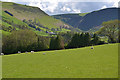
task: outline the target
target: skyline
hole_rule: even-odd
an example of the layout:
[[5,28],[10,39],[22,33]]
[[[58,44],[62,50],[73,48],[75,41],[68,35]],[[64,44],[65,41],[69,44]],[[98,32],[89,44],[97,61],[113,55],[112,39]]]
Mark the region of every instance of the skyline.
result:
[[118,7],[118,4],[119,0],[100,0],[98,1],[94,0],[90,2],[90,0],[82,1],[84,0],[75,0],[77,1],[69,0],[71,1],[66,0],[62,1],[58,0],[50,0],[52,1],[48,0],[24,0],[26,1],[22,0],[20,1],[14,0],[2,0],[0,1],[11,2],[22,4],[25,5],[38,7],[49,15],[65,14],[70,13],[85,13],[94,11],[106,8],[114,7]]

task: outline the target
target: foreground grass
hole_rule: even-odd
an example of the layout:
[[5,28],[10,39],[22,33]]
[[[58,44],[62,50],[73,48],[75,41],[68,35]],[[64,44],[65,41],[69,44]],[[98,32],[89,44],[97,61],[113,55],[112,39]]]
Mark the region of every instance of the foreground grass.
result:
[[[7,55],[3,56],[3,66],[2,64],[3,70],[3,78],[117,78],[118,76],[118,44],[109,44],[105,45],[95,46],[93,50],[89,47],[83,48],[63,50],[59,50],[42,52],[37,52],[33,54],[31,53],[24,53],[11,55]],[[43,53],[46,53],[44,56]]]

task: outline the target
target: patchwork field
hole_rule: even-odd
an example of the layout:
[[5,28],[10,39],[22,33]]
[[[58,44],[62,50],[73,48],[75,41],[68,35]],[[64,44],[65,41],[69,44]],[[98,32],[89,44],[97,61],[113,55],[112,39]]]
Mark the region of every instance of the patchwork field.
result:
[[[118,44],[105,44],[107,45],[94,46],[94,50],[89,47],[75,49],[61,50],[50,51],[46,51],[31,53],[25,53],[9,55],[4,55],[2,58],[3,63],[2,65],[3,69],[2,74],[3,78],[117,78],[118,76]],[[45,55],[42,54],[45,53]]]

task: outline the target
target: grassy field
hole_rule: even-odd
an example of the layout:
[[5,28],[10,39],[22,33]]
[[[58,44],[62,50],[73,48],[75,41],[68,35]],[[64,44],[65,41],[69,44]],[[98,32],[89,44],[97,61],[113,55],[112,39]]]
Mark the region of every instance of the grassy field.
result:
[[[33,53],[25,53],[9,55],[5,55],[2,57],[3,65],[2,64],[3,70],[2,74],[3,78],[117,78],[118,76],[118,44],[107,44],[105,45],[95,46],[94,49],[90,49],[90,47],[81,48],[75,49],[62,50],[48,51],[36,52],[32,54]],[[43,53],[46,53],[44,56]]]

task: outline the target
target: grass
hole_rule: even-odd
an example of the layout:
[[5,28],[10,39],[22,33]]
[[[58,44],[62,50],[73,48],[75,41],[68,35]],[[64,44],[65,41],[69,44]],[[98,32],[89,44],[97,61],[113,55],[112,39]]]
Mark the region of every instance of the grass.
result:
[[[28,24],[24,23],[20,20],[14,17],[13,17],[6,13],[2,11],[2,19],[10,22],[11,23],[19,25],[26,25]],[[5,24],[5,22],[2,23]],[[7,23],[6,22],[6,24],[7,24]]]
[[[39,27],[42,31],[46,31],[46,29],[41,27]],[[38,27],[37,25],[36,27]]]
[[50,35],[42,31],[34,31],[37,35],[46,36]]
[[[19,27],[17,26],[23,26],[21,27],[25,26],[30,28],[27,24],[16,18],[12,16],[11,16],[3,11],[2,12],[2,18],[3,22],[2,20],[2,25],[6,27],[7,29],[10,25],[12,28],[14,24],[15,29],[18,30],[19,30]],[[0,16],[1,16],[1,15],[0,14]]]
[[1,31],[2,31],[2,34],[5,35],[10,35],[11,33],[3,30],[0,30]]
[[56,31],[59,32],[66,32],[71,31],[71,30],[63,28],[62,29],[61,31]]
[[12,26],[11,25],[3,21],[2,20],[2,25],[6,27]]
[[88,14],[89,13],[80,13],[79,16],[84,16]]
[[[60,23],[61,23],[61,21],[53,18],[54,17],[48,16],[44,16],[40,19],[38,19],[39,22],[46,27],[51,28],[49,29],[53,28],[57,28],[58,27],[59,29],[59,26],[55,24]],[[64,23],[60,24],[63,25],[63,24]]]
[[[34,54],[30,53],[25,53],[9,55],[6,55],[2,57],[3,65],[2,64],[3,70],[3,78],[117,78],[118,76],[118,44],[107,44],[105,45],[95,46],[93,50],[88,47],[75,49],[59,50],[51,51],[47,51],[35,52]],[[43,55],[43,53],[46,53],[46,55]]]

